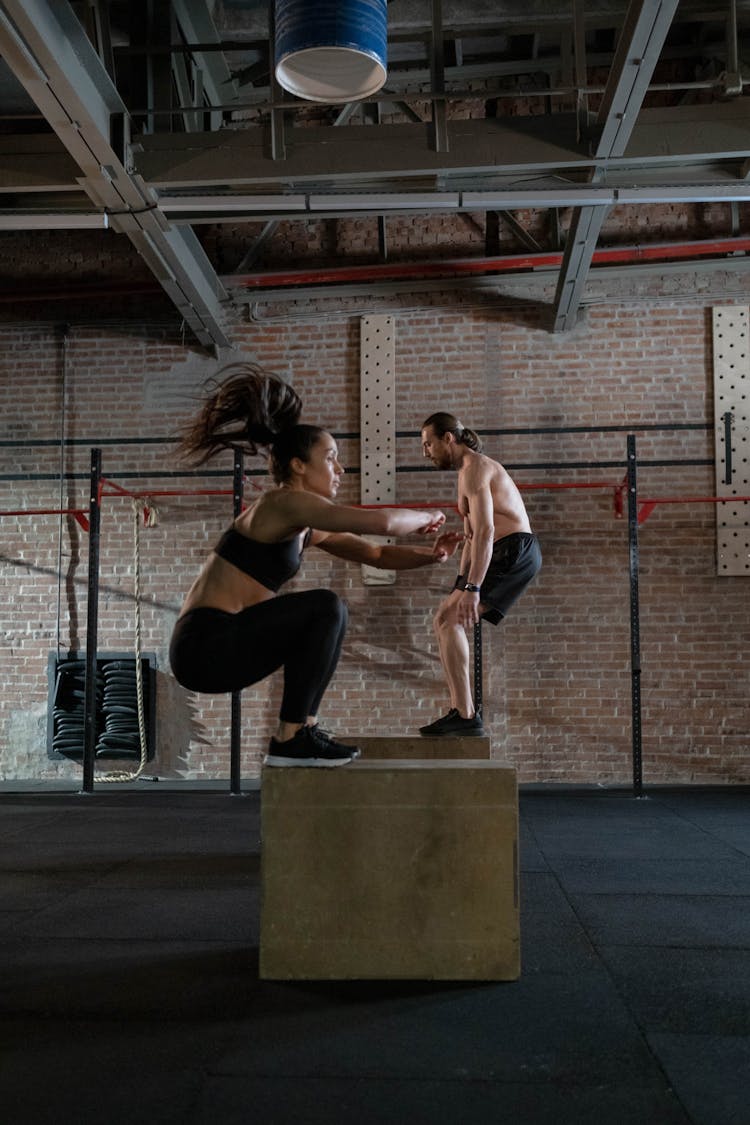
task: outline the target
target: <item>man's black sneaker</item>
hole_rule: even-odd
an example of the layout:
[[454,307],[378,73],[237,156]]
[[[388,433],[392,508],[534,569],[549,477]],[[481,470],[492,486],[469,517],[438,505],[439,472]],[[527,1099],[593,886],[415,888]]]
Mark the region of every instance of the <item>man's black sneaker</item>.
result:
[[445,726],[450,724],[455,717],[459,716],[459,711],[455,708],[451,708],[447,714],[431,723],[419,728],[421,734],[428,735],[439,735],[443,733]]
[[264,761],[264,765],[273,766],[333,767],[349,763],[361,754],[359,747],[341,744],[316,725],[301,727],[291,739],[282,743],[271,737],[268,753]]
[[466,737],[481,736],[485,734],[480,713],[470,718],[463,718],[456,708],[451,708],[447,714],[432,723],[419,728],[420,734],[424,736],[462,736]]

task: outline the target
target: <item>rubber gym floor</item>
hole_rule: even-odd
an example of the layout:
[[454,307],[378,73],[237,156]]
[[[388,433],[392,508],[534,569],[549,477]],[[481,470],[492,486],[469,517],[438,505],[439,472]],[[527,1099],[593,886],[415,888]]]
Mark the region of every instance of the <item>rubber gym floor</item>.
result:
[[3,1125],[209,1125],[498,1125],[503,1122],[568,1125],[748,1125],[750,1118],[750,787],[647,789],[640,800],[625,789],[521,787],[522,978],[513,983],[350,982],[271,982],[258,980],[260,797],[258,789],[233,797],[216,787],[181,789],[136,784],[90,793],[3,790],[0,797],[0,1113]]

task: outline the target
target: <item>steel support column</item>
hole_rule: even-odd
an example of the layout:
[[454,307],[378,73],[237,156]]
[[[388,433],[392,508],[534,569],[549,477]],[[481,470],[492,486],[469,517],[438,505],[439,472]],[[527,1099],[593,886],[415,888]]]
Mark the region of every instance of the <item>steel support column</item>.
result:
[[97,683],[98,611],[100,544],[101,483],[102,457],[101,448],[93,448],[91,452],[89,514],[89,535],[87,593],[87,611],[84,700],[84,727],[82,793],[91,794],[94,790],[94,769],[97,734]]
[[[593,155],[598,164],[589,177],[591,183],[601,182],[605,167],[600,162],[623,155],[677,7],[678,0],[632,0],[628,11],[596,122],[599,135]],[[608,210],[584,207],[575,214],[569,235],[555,297],[554,331],[566,330],[574,326],[592,257]]]
[[[242,696],[241,691],[231,692],[230,768],[230,795],[241,795],[241,702]],[[233,467],[233,514],[235,519],[241,514],[243,501],[243,464],[244,458],[241,450],[235,448]]]
[[630,433],[627,438],[628,539],[629,553],[629,583],[631,658],[632,760],[633,796],[640,797],[643,791],[642,760],[641,666],[640,645],[638,513],[637,480],[636,437]]

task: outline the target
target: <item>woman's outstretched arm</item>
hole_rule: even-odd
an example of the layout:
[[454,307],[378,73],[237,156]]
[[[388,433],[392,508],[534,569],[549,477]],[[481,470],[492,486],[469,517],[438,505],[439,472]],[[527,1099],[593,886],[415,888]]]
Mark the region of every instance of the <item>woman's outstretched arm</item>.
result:
[[463,533],[449,532],[439,536],[431,547],[419,547],[385,544],[374,544],[354,534],[346,533],[334,533],[316,537],[314,532],[310,542],[333,556],[357,563],[365,564],[380,569],[408,570],[443,562],[454,554],[458,546],[463,540]]

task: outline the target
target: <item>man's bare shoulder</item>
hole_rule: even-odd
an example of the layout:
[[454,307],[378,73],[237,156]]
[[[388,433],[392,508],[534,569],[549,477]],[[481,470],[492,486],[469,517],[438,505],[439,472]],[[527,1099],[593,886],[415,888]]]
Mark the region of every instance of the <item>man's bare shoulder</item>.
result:
[[479,453],[472,453],[471,457],[466,458],[461,470],[462,482],[466,492],[473,493],[489,486],[501,476],[506,475],[505,471],[499,463],[486,455]]

